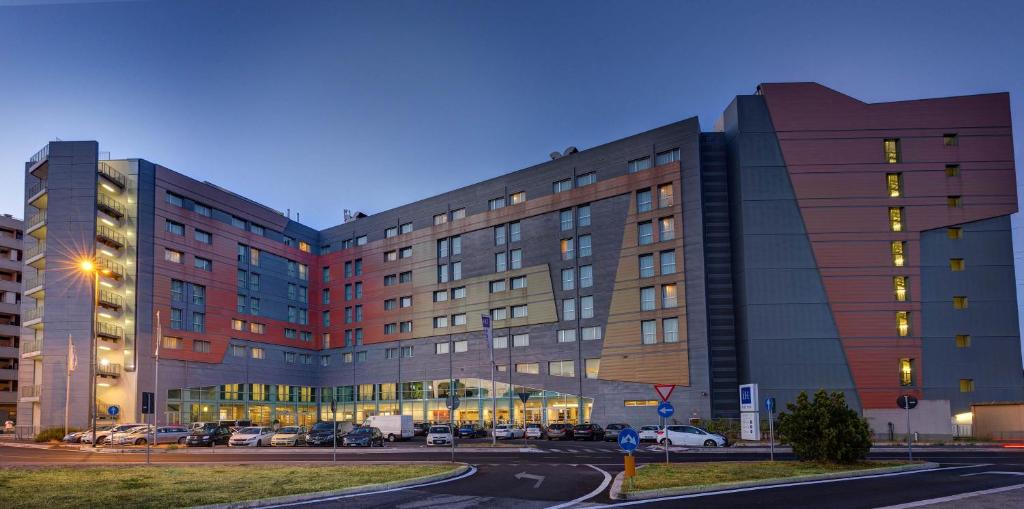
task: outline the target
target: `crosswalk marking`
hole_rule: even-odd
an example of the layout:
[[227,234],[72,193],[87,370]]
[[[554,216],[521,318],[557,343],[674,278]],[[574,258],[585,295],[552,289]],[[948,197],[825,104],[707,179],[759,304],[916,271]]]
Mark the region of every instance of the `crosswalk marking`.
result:
[[548,449],[548,451],[553,452],[563,452],[559,449],[551,448],[553,449]]

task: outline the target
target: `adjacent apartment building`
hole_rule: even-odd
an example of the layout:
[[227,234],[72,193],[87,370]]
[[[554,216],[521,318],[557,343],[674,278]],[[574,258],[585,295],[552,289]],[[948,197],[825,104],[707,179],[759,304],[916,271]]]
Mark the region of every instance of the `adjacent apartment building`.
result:
[[[928,426],[944,430],[974,402],[1024,400],[1009,215],[1017,210],[1008,94],[999,94],[868,104],[814,83],[762,84],[754,95],[735,97],[713,132],[703,132],[694,117],[589,149],[552,154],[550,161],[382,212],[351,215],[341,224],[320,231],[246,198],[143,159],[101,160],[97,142],[51,142],[26,163],[26,242],[22,340],[39,346],[21,355],[19,413],[24,432],[62,425],[66,404],[74,427],[85,427],[93,412],[101,422],[139,420],[141,392],[155,392],[160,423],[246,418],[260,423],[307,424],[332,417],[330,401],[337,402],[338,420],[360,421],[374,414],[408,414],[418,421],[656,423],[654,384],[675,384],[676,421],[738,416],[737,385],[752,382],[784,404],[803,390],[838,390],[882,432],[898,394],[913,393],[930,409]],[[483,333],[482,315],[493,320],[493,345]],[[453,394],[462,402],[452,415],[445,402]],[[69,350],[79,359],[77,369],[68,370]]]
[[18,393],[18,384],[20,329],[22,242],[22,221],[9,215],[1,215],[0,220],[0,424],[16,420]]

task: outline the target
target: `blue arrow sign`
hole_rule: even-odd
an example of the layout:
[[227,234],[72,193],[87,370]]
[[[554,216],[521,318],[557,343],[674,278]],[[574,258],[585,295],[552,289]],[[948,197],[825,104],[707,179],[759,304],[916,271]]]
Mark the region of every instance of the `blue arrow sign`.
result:
[[668,402],[661,402],[657,408],[657,412],[662,418],[666,418],[671,417],[674,413],[674,407]]
[[108,407],[107,411],[108,415],[112,417],[116,417],[119,413],[120,408],[116,405],[112,405]]
[[620,431],[618,435],[618,444],[621,449],[627,452],[632,452],[637,448],[640,442],[638,432],[630,428],[625,428]]

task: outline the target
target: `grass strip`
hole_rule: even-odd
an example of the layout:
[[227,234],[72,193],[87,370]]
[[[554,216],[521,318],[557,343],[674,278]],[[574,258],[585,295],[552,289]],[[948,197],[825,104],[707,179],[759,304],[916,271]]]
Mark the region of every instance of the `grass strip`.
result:
[[623,483],[623,490],[629,492],[669,488],[703,487],[716,484],[777,479],[811,475],[847,472],[897,466],[908,463],[897,461],[870,461],[851,464],[838,464],[792,461],[754,461],[752,462],[696,462],[667,464],[649,464],[638,470],[632,487],[627,483]]

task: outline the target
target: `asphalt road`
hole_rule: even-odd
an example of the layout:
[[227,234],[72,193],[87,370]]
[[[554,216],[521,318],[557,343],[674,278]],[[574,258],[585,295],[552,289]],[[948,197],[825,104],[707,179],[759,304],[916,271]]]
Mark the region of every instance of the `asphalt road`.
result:
[[[474,475],[447,482],[384,493],[289,506],[293,507],[424,508],[499,508],[584,507],[589,505],[634,506],[648,508],[698,508],[705,509],[747,507],[846,508],[878,508],[978,491],[1020,485],[1022,489],[948,502],[943,507],[969,508],[989,502],[992,507],[1004,507],[1007,500],[1024,507],[1024,450],[917,450],[914,458],[938,462],[942,467],[934,471],[831,482],[798,483],[793,485],[637,502],[610,501],[607,481],[622,470],[622,455],[612,443],[578,442],[539,442],[539,452],[521,452],[515,448],[483,452],[464,450],[456,452],[456,460],[476,466]],[[331,449],[276,449],[244,450],[220,448],[213,450],[194,450],[153,454],[154,464],[185,463],[331,462]],[[0,447],[0,465],[136,463],[145,462],[145,454],[112,454],[59,450]],[[447,461],[450,457],[449,449],[429,448],[415,441],[373,450],[338,450],[339,463],[394,461]],[[675,448],[670,454],[672,462],[766,460],[768,454],[758,451]],[[638,464],[664,461],[664,452],[659,447],[643,445],[636,454]],[[873,452],[872,459],[905,459],[906,453],[898,449]],[[789,459],[789,453],[777,454],[778,459]]]

